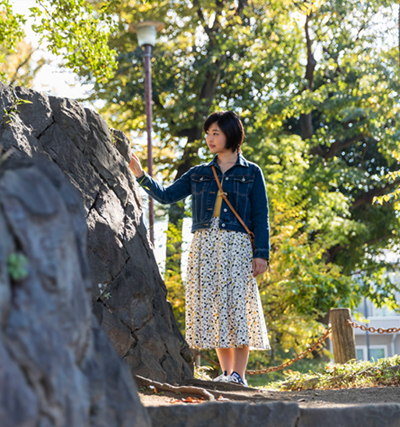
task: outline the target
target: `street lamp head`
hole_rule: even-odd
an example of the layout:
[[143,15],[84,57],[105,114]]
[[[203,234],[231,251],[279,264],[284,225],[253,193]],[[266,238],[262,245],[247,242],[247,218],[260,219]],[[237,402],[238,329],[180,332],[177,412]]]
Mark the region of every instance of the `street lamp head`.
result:
[[140,47],[147,44],[153,46],[155,45],[157,32],[161,31],[164,27],[163,23],[156,21],[142,21],[144,22],[134,23],[130,24],[129,29],[132,32],[137,33],[138,41]]

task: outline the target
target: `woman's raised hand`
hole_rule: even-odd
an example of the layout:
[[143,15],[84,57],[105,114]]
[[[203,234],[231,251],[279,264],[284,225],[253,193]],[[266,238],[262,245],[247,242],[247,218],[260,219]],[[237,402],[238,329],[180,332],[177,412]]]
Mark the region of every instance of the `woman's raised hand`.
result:
[[132,172],[137,178],[141,177],[144,173],[144,171],[142,167],[139,158],[135,155],[137,154],[132,153],[131,156],[131,160],[129,166],[129,167]]

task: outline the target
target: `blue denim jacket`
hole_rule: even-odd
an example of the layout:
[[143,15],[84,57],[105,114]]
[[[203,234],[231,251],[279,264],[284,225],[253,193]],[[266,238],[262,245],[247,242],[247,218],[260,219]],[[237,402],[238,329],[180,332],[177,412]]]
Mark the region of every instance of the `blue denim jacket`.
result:
[[[259,166],[246,160],[240,153],[237,162],[223,174],[217,162],[217,154],[210,163],[193,167],[171,185],[167,187],[162,186],[145,173],[142,177],[136,179],[147,193],[157,201],[163,204],[172,204],[192,194],[192,232],[200,229],[209,228],[213,214],[218,191],[218,186],[213,175],[211,165],[215,166],[220,181],[229,201],[247,226],[255,235],[255,247],[254,258],[262,258],[269,259],[270,254],[269,231],[269,215],[268,202],[264,178]],[[223,199],[219,224],[220,229],[236,231],[247,233]]]

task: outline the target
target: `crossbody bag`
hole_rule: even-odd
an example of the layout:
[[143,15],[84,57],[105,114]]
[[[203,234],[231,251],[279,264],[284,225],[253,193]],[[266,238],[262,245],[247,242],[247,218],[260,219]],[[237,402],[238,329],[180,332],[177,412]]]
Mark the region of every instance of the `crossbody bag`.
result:
[[221,194],[224,200],[227,204],[236,217],[244,228],[251,242],[253,250],[253,254],[255,250],[255,237],[253,232],[249,230],[245,223],[244,222],[236,211],[231,204],[228,199],[225,192],[223,192],[222,186],[218,178],[215,166],[212,166],[213,173]]

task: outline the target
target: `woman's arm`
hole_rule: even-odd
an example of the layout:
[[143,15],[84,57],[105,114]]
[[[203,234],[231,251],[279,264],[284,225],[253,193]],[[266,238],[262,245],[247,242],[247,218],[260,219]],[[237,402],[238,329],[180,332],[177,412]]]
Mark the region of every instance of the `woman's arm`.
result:
[[257,167],[255,178],[251,194],[250,196],[252,220],[254,230],[253,230],[255,237],[255,247],[254,258],[263,258],[269,260],[270,254],[270,245],[269,238],[270,234],[268,201],[264,177],[260,168]]
[[132,152],[131,160],[129,167],[132,172],[136,177],[138,182],[146,192],[148,194],[158,202],[164,204],[169,204],[174,203],[185,198],[191,194],[191,183],[190,181],[191,169],[183,175],[171,185],[167,187],[161,185],[148,175],[144,171],[137,156]]

